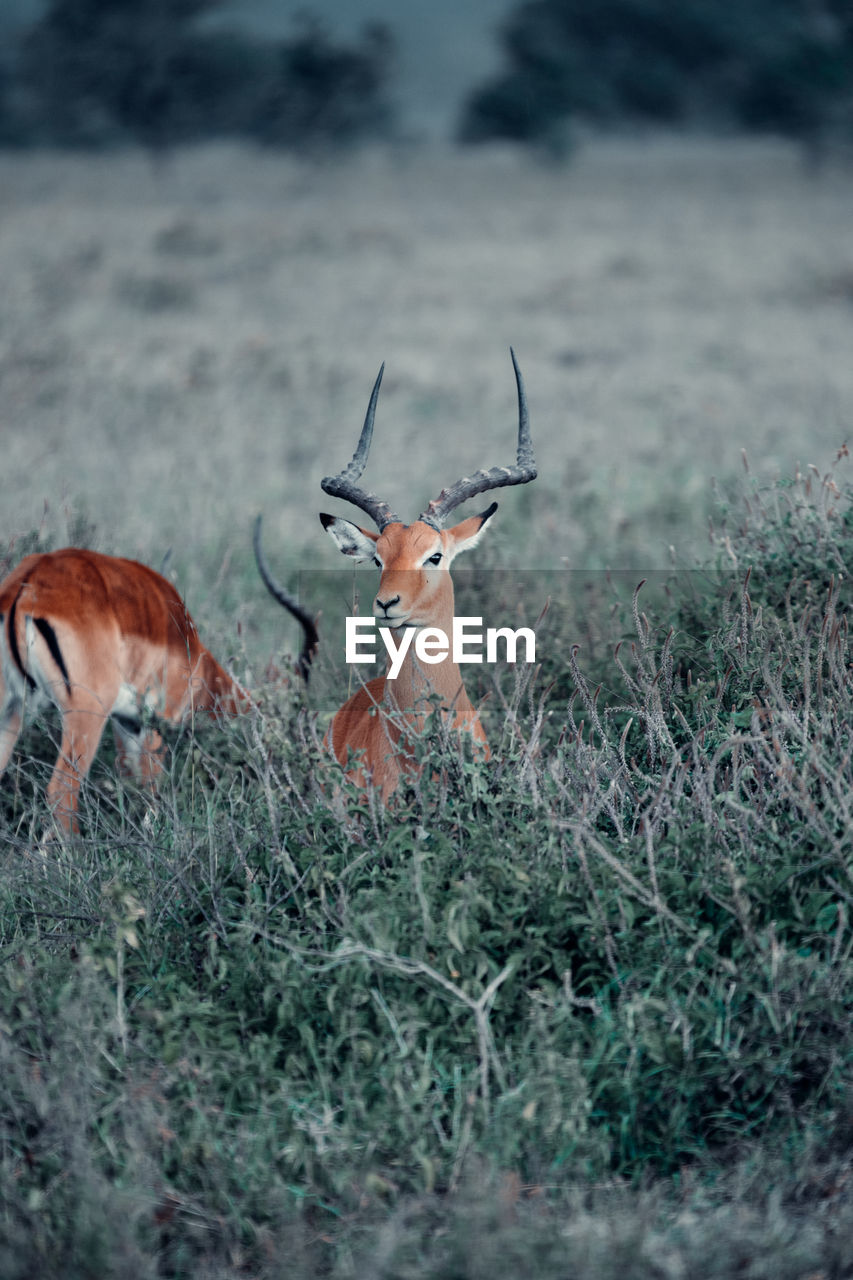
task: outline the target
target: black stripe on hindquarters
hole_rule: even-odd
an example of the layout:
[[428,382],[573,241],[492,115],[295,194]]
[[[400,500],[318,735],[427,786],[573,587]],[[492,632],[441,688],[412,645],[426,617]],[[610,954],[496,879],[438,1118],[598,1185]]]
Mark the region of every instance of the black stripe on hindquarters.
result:
[[70,696],[71,688],[69,675],[62,655],[59,646],[55,631],[49,622],[42,618],[33,618],[34,624],[44,639],[52,656],[62,675],[67,691]]
[[36,683],[23,664],[17,640],[15,621],[18,598],[16,598],[12,605],[8,615],[7,628],[8,646],[12,659],[17,667],[29,688],[35,690]]
[[141,720],[137,717],[130,716],[120,713],[112,712],[112,718],[119,728],[130,735],[139,736],[142,732],[143,726]]

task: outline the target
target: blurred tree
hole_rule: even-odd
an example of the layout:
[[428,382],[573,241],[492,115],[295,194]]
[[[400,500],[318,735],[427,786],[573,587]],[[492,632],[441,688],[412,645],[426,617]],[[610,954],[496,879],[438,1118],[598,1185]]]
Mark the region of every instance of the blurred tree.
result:
[[752,0],[742,7],[723,0],[610,0],[526,0],[512,12],[500,32],[507,68],[472,94],[465,105],[459,131],[462,140],[474,142],[496,137],[548,143],[574,117],[605,121],[630,119],[727,124],[776,129],[810,140],[848,121],[853,101],[853,7],[850,0]]
[[198,18],[214,9],[220,0],[53,0],[24,40],[23,74],[37,90],[41,128],[52,141],[75,145],[99,144],[125,136],[155,148],[181,136],[187,127],[186,77],[192,63],[193,27]]
[[[251,135],[268,142],[290,145],[348,141],[386,126],[392,114],[385,91],[393,59],[391,35],[383,28],[368,29],[360,44],[337,46],[318,23],[305,18],[291,39],[272,43],[213,28],[201,21],[214,14],[222,0],[51,0],[46,11],[24,35],[14,69],[16,100],[26,105],[11,121],[23,141],[75,146],[103,146],[134,140],[154,150],[178,143],[224,134]],[[6,114],[6,135],[14,131]]]
[[304,15],[294,38],[277,46],[275,68],[259,98],[252,131],[262,141],[273,144],[310,145],[325,139],[343,143],[361,135],[385,132],[392,115],[385,88],[395,51],[389,28],[381,24],[368,24],[358,45],[344,46],[333,44],[319,21]]
[[800,138],[817,155],[829,139],[853,138],[853,3],[849,0],[787,0],[778,9],[778,27],[761,43],[737,104],[739,120],[749,127],[777,130]]
[[4,59],[0,59],[0,146],[15,142],[14,117],[14,109],[11,99],[12,95],[11,91],[12,87],[10,71]]

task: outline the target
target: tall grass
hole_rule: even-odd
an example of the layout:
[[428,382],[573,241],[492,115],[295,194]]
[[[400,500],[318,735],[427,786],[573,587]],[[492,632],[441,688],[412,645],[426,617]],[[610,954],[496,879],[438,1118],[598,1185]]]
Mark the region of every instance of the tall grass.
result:
[[334,1276],[849,1277],[853,1114],[851,799],[853,736],[847,581],[853,514],[838,462],[826,476],[807,473],[722,509],[712,530],[714,562],[701,572],[674,575],[653,613],[638,589],[615,620],[606,589],[584,602],[614,634],[611,649],[576,650],[572,622],[560,621],[538,680],[508,672],[487,707],[493,761],[471,760],[436,728],[418,745],[427,767],[387,811],[344,784],[323,755],[314,714],[295,691],[272,690],[258,715],[175,744],[167,786],[154,801],[116,783],[105,768],[91,780],[80,839],[36,851],[43,765],[20,758],[3,791],[2,1026],[1,1270],[4,1275]]

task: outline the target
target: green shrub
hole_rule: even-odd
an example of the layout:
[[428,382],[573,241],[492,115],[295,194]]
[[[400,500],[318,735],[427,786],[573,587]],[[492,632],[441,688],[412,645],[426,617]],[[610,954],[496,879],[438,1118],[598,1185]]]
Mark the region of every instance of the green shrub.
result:
[[842,1242],[852,1223],[843,1190],[852,1152],[851,800],[853,741],[846,565],[850,560],[850,498],[834,472],[750,493],[745,515],[714,531],[721,565],[674,579],[653,613],[637,593],[625,613],[632,640],[593,673],[564,634],[564,666],[544,695],[518,680],[490,724],[493,762],[472,759],[436,726],[417,746],[425,767],[387,810],[347,786],[323,754],[314,718],[292,693],[278,692],[258,715],[174,744],[167,784],[155,801],[115,782],[105,763],[93,772],[78,840],[34,848],[41,799],[19,794],[1,828],[3,872],[0,911],[4,1274],[339,1275],[513,1275],[530,1266],[543,1276],[850,1276]]

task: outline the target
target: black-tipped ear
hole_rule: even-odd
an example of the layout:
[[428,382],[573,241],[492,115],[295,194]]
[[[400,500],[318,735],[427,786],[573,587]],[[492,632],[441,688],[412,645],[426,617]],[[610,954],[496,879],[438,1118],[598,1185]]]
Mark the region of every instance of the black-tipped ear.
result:
[[357,562],[369,561],[374,559],[376,543],[380,535],[362,529],[350,521],[320,512],[320,519],[326,531],[331,537],[341,552]]
[[487,509],[480,513],[481,528],[489,518],[494,515],[498,508],[498,502],[493,502]]

